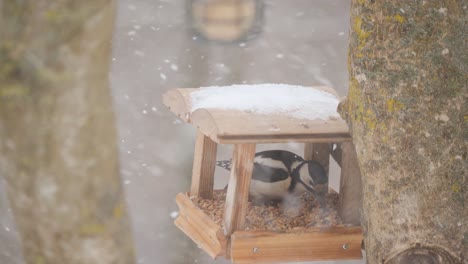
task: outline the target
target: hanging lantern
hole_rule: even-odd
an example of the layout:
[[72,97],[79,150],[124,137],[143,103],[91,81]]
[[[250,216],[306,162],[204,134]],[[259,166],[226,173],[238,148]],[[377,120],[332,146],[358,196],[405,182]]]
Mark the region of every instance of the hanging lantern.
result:
[[208,40],[223,42],[231,42],[240,41],[255,35],[259,33],[263,16],[263,6],[260,0],[191,0],[189,3],[189,15],[192,27],[196,34]]

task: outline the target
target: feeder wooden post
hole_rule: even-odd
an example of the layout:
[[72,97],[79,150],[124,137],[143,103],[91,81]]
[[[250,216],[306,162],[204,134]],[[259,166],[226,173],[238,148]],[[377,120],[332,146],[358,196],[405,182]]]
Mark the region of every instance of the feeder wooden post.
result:
[[304,159],[307,160],[312,160],[316,161],[321,164],[324,168],[326,172],[327,178],[329,174],[329,164],[330,148],[330,144],[328,143],[307,143],[305,144],[304,153]]
[[248,205],[248,200],[250,181],[252,174],[253,166],[253,162],[255,154],[255,144],[236,144],[233,153],[233,165],[231,171],[226,198],[225,217],[225,223],[224,230],[226,235],[228,236],[237,230],[242,230],[244,225],[246,213]]
[[195,149],[193,165],[192,176],[192,180],[190,192],[190,195],[195,196],[199,196],[200,198],[211,199],[213,194],[214,178],[214,172],[216,163],[217,143],[213,141],[208,137],[198,130],[196,137]]
[[362,192],[361,176],[355,148],[353,142],[343,142],[341,145],[341,160],[340,158],[341,173],[339,199],[339,215],[345,224],[360,225],[361,196]]

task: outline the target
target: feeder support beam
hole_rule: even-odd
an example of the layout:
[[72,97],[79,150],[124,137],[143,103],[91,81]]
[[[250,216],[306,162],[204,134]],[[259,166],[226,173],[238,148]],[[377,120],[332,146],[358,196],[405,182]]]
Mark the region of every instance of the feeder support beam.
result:
[[340,157],[341,165],[340,189],[339,196],[339,215],[345,224],[360,225],[360,212],[362,207],[361,200],[362,189],[361,176],[355,148],[352,142],[343,142],[340,146],[341,159]]
[[217,143],[213,141],[208,137],[203,134],[199,129],[198,129],[196,138],[194,158],[192,174],[192,180],[190,192],[190,196],[197,196],[201,198],[207,199],[211,199],[213,197],[214,175],[215,167],[216,163]]
[[248,199],[250,182],[252,175],[256,144],[238,144],[234,146],[233,159],[233,165],[231,170],[226,199],[224,231],[227,236],[233,233],[234,231],[243,229],[248,205]]

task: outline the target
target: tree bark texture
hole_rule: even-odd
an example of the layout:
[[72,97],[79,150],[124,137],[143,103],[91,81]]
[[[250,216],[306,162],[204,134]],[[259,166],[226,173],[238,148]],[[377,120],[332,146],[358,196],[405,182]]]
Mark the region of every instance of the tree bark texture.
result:
[[133,248],[129,223],[118,171],[115,125],[108,80],[111,35],[113,27],[115,9],[114,2],[110,0],[80,1],[64,0],[60,1],[30,0],[26,1],[2,1],[0,7],[0,172],[6,179],[9,198],[22,243],[24,258],[27,263],[41,264],[50,263],[120,263],[125,264],[134,263]]
[[467,263],[468,230],[466,202],[467,198],[467,124],[468,120],[467,85],[467,67],[468,57],[466,41],[467,25],[467,3],[461,0],[419,1],[352,0],[349,57],[350,84],[348,98],[339,105],[339,111],[350,127],[356,148],[363,180],[363,216],[362,223],[365,233],[365,243],[368,263]]

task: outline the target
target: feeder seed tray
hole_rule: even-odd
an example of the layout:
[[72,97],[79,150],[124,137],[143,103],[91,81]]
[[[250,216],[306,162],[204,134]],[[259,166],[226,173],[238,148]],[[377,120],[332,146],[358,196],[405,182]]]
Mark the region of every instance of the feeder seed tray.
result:
[[[337,193],[331,193],[326,196],[326,207],[321,208],[310,193],[305,193],[297,198],[288,200],[286,204],[280,203],[276,205],[272,204],[253,204],[249,201],[246,218],[245,230],[263,230],[279,232],[297,232],[306,231],[305,229],[312,227],[326,228],[344,226],[338,215],[336,208],[339,198]],[[193,203],[215,222],[217,225],[222,226],[224,213],[226,194],[225,190],[215,190],[213,194],[213,199],[205,199],[197,197],[190,197]]]

